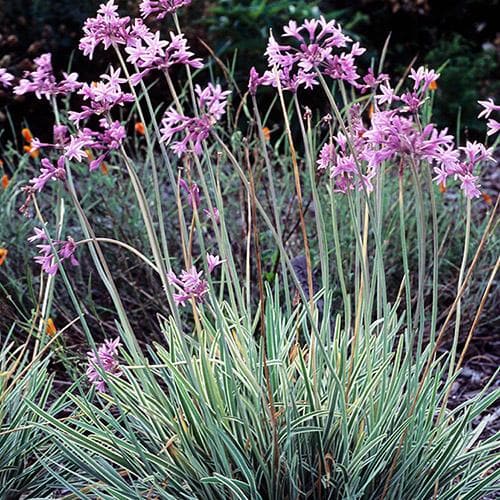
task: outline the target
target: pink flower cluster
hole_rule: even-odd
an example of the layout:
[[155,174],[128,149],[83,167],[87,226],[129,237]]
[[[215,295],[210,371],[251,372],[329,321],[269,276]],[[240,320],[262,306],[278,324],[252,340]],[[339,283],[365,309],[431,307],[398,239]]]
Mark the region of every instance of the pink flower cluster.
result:
[[186,6],[190,4],[192,0],[143,0],[140,5],[140,9],[142,17],[146,17],[152,14],[157,14],[157,19],[160,20],[164,18],[168,13],[173,13],[182,6]]
[[71,93],[80,88],[81,84],[78,80],[78,73],[72,73],[70,74],[63,72],[63,79],[58,83],[55,76],[54,76],[50,52],[42,55],[34,60],[35,66],[35,70],[31,72],[27,71],[14,89],[14,94],[21,95],[32,92],[40,99],[42,96],[47,99],[60,94],[65,95]]
[[100,116],[107,113],[116,106],[121,106],[125,103],[135,100],[132,94],[124,92],[120,85],[127,82],[126,78],[121,78],[121,69],[114,70],[112,66],[107,74],[100,75],[101,81],[94,82],[90,85],[85,83],[78,92],[88,104],[83,106],[80,112],[70,111],[69,118],[78,125],[80,121],[85,120],[94,115]]
[[320,173],[328,169],[333,182],[335,191],[345,193],[350,190],[355,190],[371,192],[373,188],[371,180],[375,174],[375,170],[371,164],[367,155],[367,145],[363,137],[366,131],[361,118],[361,109],[359,105],[354,105],[350,111],[350,127],[347,136],[340,131],[332,138],[332,142],[326,143],[320,151],[317,167]]
[[85,22],[83,28],[84,35],[80,41],[79,47],[83,54],[91,59],[97,46],[101,44],[107,49],[112,46],[125,44],[130,40],[129,29],[129,17],[120,17],[117,12],[118,6],[114,4],[114,0],[110,0],[105,4],[101,4],[98,10],[95,18],[88,18]]
[[182,140],[172,142],[171,148],[179,157],[186,153],[189,149],[190,144],[193,144],[193,149],[196,155],[200,155],[202,151],[202,142],[208,137],[213,125],[221,119],[225,112],[227,101],[227,97],[231,91],[222,91],[221,86],[210,83],[203,89],[197,84],[195,90],[198,100],[199,116],[195,117],[190,117],[180,113],[173,107],[166,111],[162,124],[161,132],[163,141],[169,144],[175,135],[179,134],[183,134]]
[[291,44],[280,44],[272,35],[269,39],[266,53],[269,69],[261,78],[253,68],[250,76],[249,89],[253,95],[258,85],[277,85],[276,77],[272,70],[276,70],[281,86],[285,90],[296,92],[299,87],[310,88],[318,84],[318,72],[335,79],[343,80],[357,87],[359,76],[356,65],[356,58],[366,51],[356,43],[352,44],[349,51],[343,51],[352,40],[342,32],[341,27],[333,20],[327,22],[323,16],[318,19],[305,20],[299,27],[295,21],[290,21],[283,31],[283,37],[291,39]]
[[113,340],[106,340],[98,349],[97,354],[93,352],[87,352],[88,365],[86,373],[89,380],[96,388],[100,392],[106,392],[107,388],[106,384],[99,369],[107,373],[117,377],[123,374],[117,359],[118,353],[118,349],[121,345],[119,337]]
[[[208,293],[208,282],[202,278],[203,271],[197,271],[194,265],[187,271],[183,270],[178,277],[172,270],[168,275],[168,281],[177,291],[172,295],[177,306],[184,306],[187,301],[192,299],[197,303],[202,303],[206,294]],[[209,273],[212,273],[217,266],[221,265],[224,261],[218,256],[207,254],[207,264]]]
[[52,240],[52,247],[48,240],[47,235],[43,229],[35,228],[35,234],[28,239],[29,242],[39,241],[43,242],[35,246],[39,249],[40,256],[35,257],[35,262],[41,265],[43,271],[50,275],[56,275],[58,268],[58,263],[54,254],[53,253],[53,247],[56,251],[58,260],[61,262],[68,259],[73,266],[78,266],[79,263],[74,254],[76,249],[76,242],[70,237],[65,240]]
[[[460,182],[460,186],[466,197],[473,198],[480,196],[478,178],[475,171],[480,163],[492,160],[492,151],[481,144],[468,142],[465,147],[456,147],[453,136],[445,130],[438,130],[433,123],[421,126],[418,114],[420,108],[428,98],[429,87],[440,77],[436,72],[421,67],[416,70],[412,69],[409,78],[414,81],[412,89],[399,95],[394,92],[384,74],[376,78],[372,74],[364,78],[365,86],[362,90],[379,87],[381,93],[375,96],[376,103],[385,109],[374,109],[370,124],[367,128],[363,123],[359,105],[351,106],[347,134],[340,131],[321,149],[317,163],[319,171],[329,170],[337,191],[346,192],[353,189],[371,191],[372,187],[370,180],[378,168],[382,168],[386,162],[397,163],[402,167],[413,165],[417,167],[424,162],[432,167],[435,175],[434,180],[444,187],[448,179],[452,178]],[[493,102],[481,102],[486,109],[482,112],[483,116],[497,109]]]
[[200,58],[193,58],[194,54],[190,51],[185,38],[183,34],[175,34],[170,32],[170,41],[160,39],[160,32],[153,33],[143,24],[141,20],[136,20],[133,30],[135,36],[131,38],[125,50],[128,54],[127,61],[139,68],[141,71],[131,76],[132,84],[135,85],[145,77],[150,71],[155,69],[163,71],[167,71],[174,65],[178,64],[195,68],[201,68],[203,64]]

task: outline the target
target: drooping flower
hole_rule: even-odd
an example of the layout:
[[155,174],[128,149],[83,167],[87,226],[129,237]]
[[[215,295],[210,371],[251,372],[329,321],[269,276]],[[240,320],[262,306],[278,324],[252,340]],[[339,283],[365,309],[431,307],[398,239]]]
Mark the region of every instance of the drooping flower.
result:
[[43,97],[49,100],[52,96],[61,95],[66,95],[75,91],[82,85],[78,80],[78,74],[74,73],[68,74],[63,72],[63,79],[58,83],[53,71],[51,53],[46,53],[34,59],[35,67],[34,71],[27,71],[14,89],[14,94],[18,95],[22,95],[27,93],[34,92],[37,98],[41,99]]
[[56,167],[48,158],[43,158],[41,161],[40,175],[30,180],[30,183],[36,191],[40,192],[50,180],[65,180],[66,176],[65,165],[65,161],[63,155],[57,160]]
[[85,128],[79,132],[79,136],[85,146],[99,153],[97,157],[90,161],[89,168],[91,172],[99,168],[111,152],[120,148],[126,136],[126,131],[124,126],[118,121],[109,122],[104,118],[98,121],[102,131],[98,132]]
[[85,22],[83,28],[84,35],[80,41],[79,47],[83,54],[91,59],[97,46],[102,43],[106,51],[111,45],[125,44],[130,40],[129,29],[129,17],[120,17],[117,12],[118,7],[113,0],[109,0],[106,4],[101,4],[98,10],[95,18],[88,18]]
[[334,145],[330,143],[325,143],[320,150],[319,157],[317,161],[317,168],[320,173],[322,173],[328,169],[334,162],[336,157],[336,153]]
[[[76,247],[76,243],[70,236],[65,240],[52,240],[52,246],[48,241],[46,233],[41,229],[35,227],[35,234],[27,239],[30,242],[40,241],[40,243],[36,245],[39,250],[39,255],[35,257],[34,261],[41,265],[43,271],[50,275],[56,275],[58,268],[58,260],[61,262],[68,259],[73,266],[78,266],[79,263],[75,256]],[[54,256],[54,250],[57,254],[57,258]]]
[[121,345],[119,337],[113,340],[106,340],[99,348],[97,352],[87,352],[88,365],[86,373],[89,380],[96,388],[100,392],[106,392],[107,386],[102,374],[103,371],[116,377],[120,377],[123,373],[117,359],[118,353],[118,349]]
[[189,5],[191,2],[191,0],[143,0],[140,5],[140,11],[142,16],[146,17],[152,14],[156,14],[157,19],[160,20],[164,18],[168,14],[174,12],[181,7]]
[[12,74],[8,73],[6,69],[4,68],[0,68],[0,85],[4,87],[5,88],[12,86],[12,81],[14,80],[14,76]]
[[184,306],[186,301],[192,299],[197,303],[202,303],[206,294],[208,293],[208,282],[202,278],[203,271],[198,272],[195,266],[193,266],[187,271],[183,270],[178,278],[172,270],[168,275],[168,282],[178,291],[172,295],[177,306]]
[[193,182],[189,187],[188,183],[184,179],[180,178],[179,183],[180,188],[186,192],[188,196],[188,202],[190,206],[194,209],[198,208],[200,204],[200,193],[199,188],[197,184]]
[[189,117],[179,113],[173,107],[166,111],[165,115],[162,121],[162,141],[170,143],[175,135],[181,133],[185,135],[181,140],[172,142],[172,149],[179,157],[188,151],[190,144],[193,143],[193,147],[195,154],[199,155],[202,151],[202,143],[209,135],[210,131],[215,123],[220,120],[225,112],[227,101],[227,97],[231,91],[222,91],[221,86],[210,83],[203,89],[197,84],[195,90],[198,100],[198,105],[200,112],[200,117]]

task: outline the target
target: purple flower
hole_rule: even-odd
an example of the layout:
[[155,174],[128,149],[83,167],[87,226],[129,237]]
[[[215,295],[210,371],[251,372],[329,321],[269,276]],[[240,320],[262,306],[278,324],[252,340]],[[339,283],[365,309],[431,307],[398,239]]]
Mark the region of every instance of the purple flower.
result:
[[[375,174],[375,167],[370,163],[369,146],[365,138],[366,129],[361,118],[361,109],[359,105],[353,105],[349,111],[350,116],[347,136],[341,132],[331,138],[330,142],[324,144],[320,152],[317,162],[318,171],[323,172],[328,169],[336,192],[344,193],[355,190],[371,192],[373,188],[371,180]],[[349,143],[355,151],[357,157],[352,153]]]
[[128,54],[127,61],[135,65],[142,70],[131,77],[134,85],[152,70],[157,69],[162,71],[166,71],[171,67],[178,64],[190,66],[194,68],[201,68],[203,64],[200,58],[193,58],[194,54],[190,51],[185,38],[183,34],[175,34],[170,32],[170,42],[165,40],[160,40],[160,34],[158,31],[153,35],[146,26],[145,29],[138,30],[140,34],[132,38],[125,50]]
[[380,86],[380,90],[383,94],[376,95],[375,99],[379,105],[386,103],[390,106],[392,104],[393,100],[399,100],[399,98],[391,87],[389,82],[386,83],[388,84],[383,84]]
[[500,131],[500,122],[497,121],[493,119],[489,119],[487,123],[488,130],[487,133],[488,136],[494,135]]
[[272,76],[268,71],[262,76],[260,76],[254,66],[250,70],[248,89],[251,95],[255,95],[259,85],[268,85],[272,84],[272,80],[273,80]]
[[225,112],[227,101],[227,97],[231,91],[222,91],[221,86],[210,83],[203,89],[198,85],[194,88],[198,98],[198,105],[200,112],[200,117],[190,117],[180,114],[173,108],[167,110],[162,121],[162,141],[169,143],[175,135],[180,133],[184,134],[183,139],[172,143],[172,149],[179,157],[188,151],[188,146],[193,142],[195,154],[200,155],[202,151],[202,143],[209,135],[210,131],[215,123],[220,120]]
[[213,215],[208,209],[204,209],[204,212],[207,217],[213,221],[213,223],[217,224],[217,226],[220,222],[220,216],[219,211],[215,206],[213,209]]
[[211,274],[217,266],[221,265],[226,260],[221,260],[219,255],[215,256],[207,253],[207,258],[208,272]]
[[86,374],[90,382],[96,387],[99,392],[106,392],[107,387],[100,370],[117,377],[121,376],[123,372],[120,368],[117,358],[118,354],[118,349],[121,345],[120,340],[118,337],[114,341],[106,340],[99,348],[97,353],[91,352],[87,353],[88,365]]
[[4,68],[0,68],[0,85],[1,85],[5,88],[12,86],[12,80],[14,80],[14,76],[7,72],[8,71]]
[[[266,53],[269,68],[276,70],[282,89],[294,92],[301,86],[311,88],[318,83],[316,71],[321,71],[332,78],[344,80],[358,87],[356,81],[359,77],[355,63],[355,59],[365,51],[357,43],[353,44],[350,51],[338,50],[346,48],[351,39],[343,34],[340,26],[334,21],[327,21],[322,17],[318,19],[305,20],[299,27],[295,21],[290,21],[283,31],[283,37],[291,39],[289,44],[280,44],[272,35],[269,39]],[[267,71],[260,81],[256,72],[251,72],[249,88],[251,93],[255,93],[257,85],[271,85],[276,86],[276,78],[271,71]]]
[[484,109],[479,113],[478,118],[489,118],[490,114],[493,112],[500,111],[500,106],[496,105],[494,101],[491,98],[486,101],[478,101],[478,105],[479,103]]
[[198,208],[200,204],[200,194],[198,186],[196,183],[192,183],[190,187],[184,179],[180,178],[179,183],[180,188],[184,190],[188,195],[188,202],[190,206],[194,209]]
[[40,56],[34,60],[35,66],[35,70],[31,72],[25,72],[24,77],[20,80],[18,85],[14,89],[14,94],[21,95],[32,92],[40,99],[42,96],[48,99],[59,94],[66,95],[76,90],[81,87],[81,83],[77,81],[78,73],[70,73],[72,74],[63,73],[63,80],[57,83],[53,70],[50,52]]
[[167,14],[175,12],[178,9],[183,6],[188,6],[191,2],[191,0],[143,0],[140,5],[140,9],[142,17],[146,17],[152,14],[157,14],[157,19],[160,20],[164,18]]
[[43,158],[41,161],[40,175],[30,180],[32,186],[36,191],[40,192],[50,180],[65,180],[66,176],[64,159],[63,155],[58,159],[56,167],[47,158]]
[[80,41],[79,47],[83,54],[91,59],[97,46],[102,43],[106,51],[111,45],[125,44],[130,40],[129,29],[128,25],[130,18],[126,17],[120,18],[116,11],[119,7],[114,4],[114,0],[110,0],[105,4],[101,4],[99,9],[95,18],[88,18],[85,22],[83,28],[84,35]]
[[479,189],[478,178],[471,174],[466,174],[459,177],[461,181],[461,188],[465,195],[470,199],[478,197],[482,194]]
[[91,160],[89,166],[90,172],[98,169],[104,160],[108,157],[111,152],[120,148],[126,136],[126,132],[124,126],[117,121],[109,122],[103,118],[98,121],[102,131],[94,131],[88,128],[81,129],[75,139],[75,150],[73,154],[84,154],[88,156],[86,151],[82,148],[88,148],[97,152],[98,154],[97,158]]
[[78,93],[82,95],[84,101],[88,102],[88,105],[83,105],[80,112],[71,111],[69,114],[69,119],[77,124],[81,121],[89,118],[94,115],[102,115],[109,112],[114,106],[123,106],[123,104],[134,100],[133,94],[123,92],[121,85],[128,80],[120,77],[121,69],[114,70],[112,66],[108,73],[100,75],[101,81],[90,84],[92,85],[84,84]]
[[317,162],[317,168],[320,173],[322,173],[328,169],[334,162],[336,157],[336,153],[334,145],[330,143],[325,143],[321,149],[319,155]]
[[383,83],[389,81],[389,76],[384,73],[380,73],[376,78],[372,68],[369,68],[367,74],[363,78],[364,85],[362,86],[361,90],[363,93],[369,90],[374,90],[378,86]]
[[58,268],[58,263],[53,252],[57,251],[57,256],[60,262],[68,259],[73,266],[78,266],[79,263],[74,254],[76,250],[76,242],[70,237],[65,240],[52,240],[52,246],[47,242],[48,238],[43,230],[35,228],[35,234],[28,239],[29,242],[39,241],[43,242],[35,246],[39,249],[39,255],[35,257],[34,261],[41,265],[43,271],[50,275],[56,275]]
[[414,85],[413,90],[415,93],[418,89],[422,94],[428,89],[432,82],[435,82],[440,76],[440,74],[431,69],[431,70],[425,68],[421,66],[416,71],[411,67],[409,78],[414,79]]
[[206,280],[202,279],[203,271],[197,272],[195,266],[192,266],[189,271],[182,271],[178,278],[173,271],[168,274],[168,281],[178,291],[172,295],[176,305],[184,306],[186,301],[193,299],[197,303],[201,303],[204,301],[204,297],[208,292],[208,284]]

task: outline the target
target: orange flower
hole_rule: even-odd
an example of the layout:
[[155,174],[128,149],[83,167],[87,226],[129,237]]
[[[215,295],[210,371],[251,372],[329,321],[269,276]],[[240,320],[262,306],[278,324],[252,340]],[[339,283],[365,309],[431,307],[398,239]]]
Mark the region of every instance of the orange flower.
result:
[[437,90],[438,86],[437,82],[435,81],[437,80],[433,80],[429,85],[429,90],[433,91]]
[[101,171],[104,175],[108,175],[109,173],[108,167],[107,167],[106,163],[102,162],[100,167]]
[[482,193],[482,197],[485,202],[489,205],[492,205],[493,203],[491,196],[486,193]]
[[46,333],[51,337],[53,337],[57,332],[57,330],[52,318],[49,317],[47,320],[46,327]]
[[134,128],[136,133],[140,135],[145,135],[145,127],[143,123],[141,122],[136,122]]
[[38,157],[40,153],[38,149],[34,149],[30,146],[29,145],[25,145],[23,148],[25,152],[29,154],[31,158],[38,158]]
[[8,254],[8,250],[5,248],[0,247],[0,266],[3,265],[6,259]]
[[266,141],[270,141],[271,133],[270,129],[267,127],[263,127],[262,131],[264,138]]
[[8,186],[10,181],[8,175],[6,174],[4,174],[1,179],[1,184],[4,190],[7,189]]
[[371,119],[374,113],[374,107],[372,102],[369,107],[368,114],[369,119]]
[[91,150],[90,149],[86,149],[85,152],[86,155],[88,160],[90,161],[94,160],[94,156]]
[[439,185],[439,189],[440,193],[445,193],[447,189],[446,188],[445,184],[441,182]]
[[24,139],[28,144],[32,142],[33,137],[30,130],[27,128],[23,128],[21,132],[22,135]]

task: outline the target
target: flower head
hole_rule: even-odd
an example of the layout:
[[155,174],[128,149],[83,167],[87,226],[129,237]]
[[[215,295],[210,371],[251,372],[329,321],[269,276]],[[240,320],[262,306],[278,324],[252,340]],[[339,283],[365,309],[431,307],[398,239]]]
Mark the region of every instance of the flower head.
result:
[[146,27],[135,36],[131,40],[125,50],[128,54],[127,61],[138,67],[141,71],[131,76],[132,84],[136,84],[152,70],[168,71],[173,65],[182,65],[200,69],[203,65],[201,59],[192,57],[195,55],[189,49],[187,42],[183,34],[175,34],[170,31],[170,41],[160,39],[160,32],[154,34]]
[[[65,240],[52,240],[52,245],[50,245],[46,234],[43,229],[35,228],[35,234],[28,239],[29,242],[41,241],[38,245],[36,245],[39,250],[39,255],[35,257],[34,261],[41,265],[43,271],[50,275],[56,275],[58,268],[58,264],[57,260],[61,262],[68,259],[73,266],[78,266],[79,263],[75,256],[76,246],[76,242],[70,237]],[[57,255],[57,259],[54,254],[55,251]]]
[[140,5],[140,9],[142,17],[146,17],[152,14],[156,14],[157,19],[160,20],[164,18],[168,14],[174,12],[181,7],[189,5],[191,2],[191,0],[143,0]]
[[37,98],[41,99],[42,96],[47,99],[60,94],[65,95],[75,91],[82,85],[78,80],[78,73],[73,73],[69,74],[63,73],[63,79],[58,83],[53,72],[51,53],[46,53],[34,59],[35,66],[35,70],[25,72],[23,77],[14,89],[14,94],[18,95],[22,95],[27,93],[34,92]]
[[317,76],[317,71],[321,71],[332,78],[344,80],[356,86],[358,77],[355,59],[365,51],[356,43],[351,46],[350,51],[345,50],[351,39],[343,33],[341,27],[333,20],[327,22],[323,16],[318,19],[305,20],[299,27],[295,21],[291,21],[283,30],[283,38],[290,39],[288,44],[279,43],[272,35],[269,39],[266,54],[270,71],[266,72],[263,77],[258,77],[255,71],[251,72],[249,88],[251,93],[255,93],[256,86],[260,84],[276,86],[278,78],[282,89],[294,92],[300,87],[311,88],[318,83]]
[[120,17],[117,12],[118,7],[113,0],[109,0],[106,4],[101,4],[99,9],[95,18],[88,18],[85,22],[83,28],[84,35],[80,41],[79,47],[83,54],[91,59],[97,46],[102,43],[105,50],[111,46],[117,44],[125,44],[130,40],[129,29],[129,17]]
[[61,156],[55,166],[48,158],[43,158],[41,161],[40,175],[30,180],[30,182],[35,190],[40,192],[50,180],[65,180],[66,176],[65,165],[65,161],[63,156]]
[[86,374],[90,382],[96,387],[99,392],[106,392],[107,388],[106,383],[102,375],[102,371],[117,377],[123,374],[117,359],[118,353],[118,349],[121,345],[119,337],[113,340],[106,340],[99,348],[97,352],[87,352],[88,365]]
[[112,66],[108,73],[100,75],[101,80],[98,82],[94,82],[90,85],[85,83],[78,92],[88,104],[83,105],[80,112],[71,111],[69,114],[69,119],[77,124],[81,121],[89,118],[94,115],[100,116],[109,112],[114,106],[122,106],[126,103],[134,100],[133,94],[122,91],[121,85],[127,81],[125,78],[121,78],[121,69],[114,70]]
[[168,276],[169,283],[178,291],[173,294],[173,299],[178,306],[184,306],[186,301],[192,299],[197,303],[201,303],[204,301],[204,297],[208,292],[208,282],[202,278],[203,271],[197,272],[197,271],[194,265],[187,271],[182,271],[178,278],[174,272],[170,272]]
[[172,142],[172,150],[179,156],[187,152],[191,142],[194,146],[194,151],[198,156],[202,151],[202,143],[209,135],[210,131],[215,123],[220,120],[225,112],[229,91],[222,91],[221,86],[209,83],[207,87],[203,88],[196,84],[195,92],[198,98],[198,106],[200,110],[200,117],[189,117],[179,113],[173,107],[166,111],[165,115],[162,121],[162,140],[169,143],[175,135],[181,133],[185,136],[180,140]]

